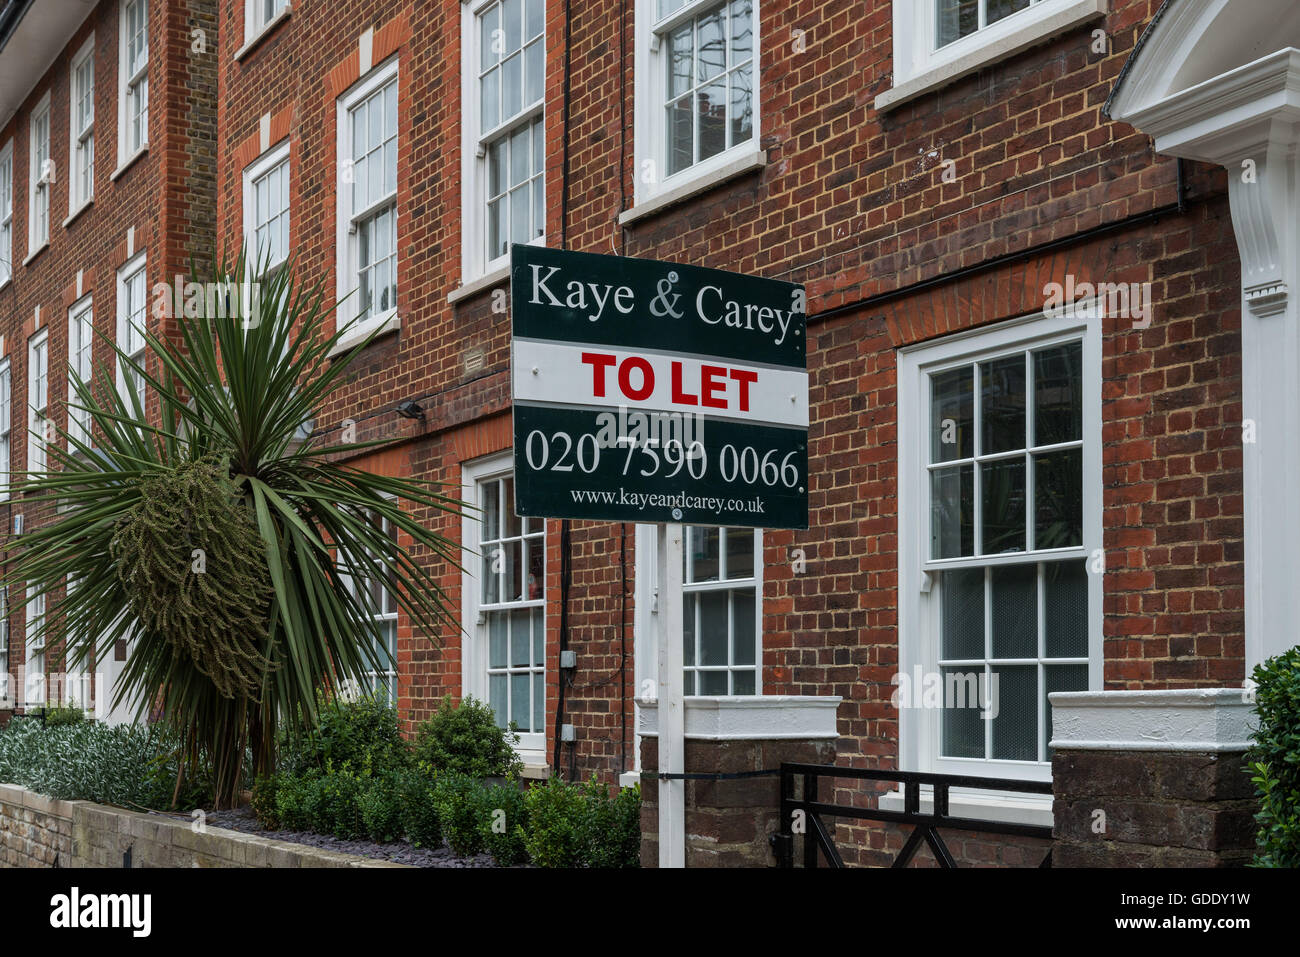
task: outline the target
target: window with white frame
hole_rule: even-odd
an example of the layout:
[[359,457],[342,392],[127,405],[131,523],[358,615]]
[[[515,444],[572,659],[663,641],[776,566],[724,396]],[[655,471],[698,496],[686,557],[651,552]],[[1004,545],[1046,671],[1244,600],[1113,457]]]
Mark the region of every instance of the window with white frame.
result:
[[46,607],[46,597],[44,593],[34,595],[27,601],[25,628],[25,676],[24,699],[26,707],[40,707],[46,703],[46,661],[45,648],[46,640],[43,630]]
[[893,3],[894,48],[893,89],[877,100],[878,107],[890,105],[1013,54],[1052,35],[1106,13],[1107,0],[918,0]]
[[541,756],[545,748],[545,682],[546,626],[545,606],[546,540],[544,520],[515,515],[513,478],[508,459],[485,466],[465,466],[465,491],[480,512],[466,516],[464,529],[465,565],[464,595],[465,625],[469,641],[464,691],[488,702],[502,728],[513,724],[520,735],[519,750]]
[[30,118],[29,217],[29,256],[49,242],[52,186],[55,178],[55,170],[50,151],[50,115],[49,94],[47,93]]
[[731,161],[757,153],[759,141],[758,55],[758,0],[636,0],[636,139],[638,201],[687,181],[717,173]]
[[289,7],[288,0],[245,0],[245,43],[249,42],[270,26]]
[[145,360],[145,332],[147,315],[145,257],[141,253],[118,272],[117,346],[134,363],[135,367],[118,356],[116,380],[128,410],[145,409],[145,381],[138,369],[143,369]]
[[762,572],[761,531],[745,528],[689,527],[684,544],[683,594],[684,624],[684,695],[757,695],[761,687],[761,578]]
[[92,35],[73,59],[70,74],[69,171],[69,212],[74,213],[91,200],[94,190],[94,39]]
[[465,5],[463,126],[465,138],[464,216],[465,275],[469,279],[505,264],[511,243],[541,243],[545,234],[545,0],[483,0]]
[[[392,575],[374,578],[361,582],[350,576],[345,579],[346,585],[353,595],[358,597],[374,624],[376,633],[367,635],[372,644],[371,653],[375,662],[383,666],[378,670],[367,670],[364,674],[365,684],[363,690],[395,708],[397,703],[397,638],[398,608]],[[385,519],[380,521],[383,536],[396,540],[395,528]],[[374,516],[368,516],[373,523]]]
[[339,294],[345,314],[356,317],[355,335],[363,334],[396,315],[397,275],[398,62],[394,59],[386,65],[375,69],[339,101],[339,161],[341,176],[338,192],[339,208]]
[[13,143],[11,139],[0,150],[0,286],[12,278],[13,258]]
[[33,336],[28,343],[28,398],[29,408],[27,469],[33,472],[44,472],[47,466],[47,443],[50,439],[51,425],[49,414],[49,348],[48,329]]
[[148,0],[124,0],[121,10],[119,57],[119,88],[118,161],[120,167],[148,145]]
[[78,379],[88,386],[92,379],[92,358],[94,338],[92,299],[88,296],[73,305],[68,314],[68,359],[69,365],[68,388],[68,430],[71,437],[86,444],[90,442],[91,419],[89,411],[81,407],[82,401],[77,395],[74,383]]
[[11,364],[7,358],[0,362],[0,501],[9,500],[12,468],[12,391]]
[[[900,451],[900,632],[902,644],[899,703],[907,734],[917,735],[916,761],[926,770],[1039,778],[1050,772],[1051,691],[1088,690],[1100,676],[1100,575],[1092,570],[1100,553],[1100,347],[1096,318],[1086,310],[1076,316],[1004,324],[989,332],[952,337],[900,355],[900,436],[912,436]],[[932,698],[922,694],[927,686],[942,691]]]
[[275,269],[287,259],[289,248],[290,203],[289,180],[290,169],[289,140],[285,139],[248,167],[244,172],[243,195],[245,234],[245,246],[250,265],[259,270],[268,271]]

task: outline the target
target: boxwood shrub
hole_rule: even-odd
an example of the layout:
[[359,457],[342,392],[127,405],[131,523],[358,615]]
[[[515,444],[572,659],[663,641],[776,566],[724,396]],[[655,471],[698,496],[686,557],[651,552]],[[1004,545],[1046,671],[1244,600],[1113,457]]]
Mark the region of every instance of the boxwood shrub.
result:
[[1256,819],[1258,826],[1255,865],[1261,867],[1300,867],[1300,645],[1257,666],[1253,674],[1258,722],[1252,746],[1247,755],[1247,766],[1255,785],[1260,804]]

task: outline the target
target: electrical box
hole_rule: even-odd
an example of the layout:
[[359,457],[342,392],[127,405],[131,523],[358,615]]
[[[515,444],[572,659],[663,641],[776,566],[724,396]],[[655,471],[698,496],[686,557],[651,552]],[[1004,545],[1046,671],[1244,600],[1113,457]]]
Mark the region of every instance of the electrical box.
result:
[[560,667],[563,669],[576,669],[577,664],[576,659],[576,651],[570,650],[562,650],[560,653]]
[[571,724],[563,724],[561,727],[561,742],[573,742],[576,738],[574,726]]

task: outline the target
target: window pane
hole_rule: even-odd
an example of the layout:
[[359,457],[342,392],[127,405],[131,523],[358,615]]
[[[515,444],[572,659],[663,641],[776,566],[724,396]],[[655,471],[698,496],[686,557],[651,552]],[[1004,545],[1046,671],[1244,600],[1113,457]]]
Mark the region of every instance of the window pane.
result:
[[756,686],[756,672],[749,670],[741,670],[732,673],[733,679],[733,686],[732,693],[736,695],[752,695],[757,693]]
[[982,554],[994,554],[1025,550],[1026,503],[1025,498],[1025,463],[1022,458],[981,464],[982,500]]
[[505,42],[505,50],[507,54],[519,49],[522,45],[523,13],[523,0],[505,0],[502,13]]
[[978,28],[978,0],[935,0],[937,7],[937,27],[936,46],[941,47],[958,39],[975,33]]
[[753,135],[753,105],[750,72],[751,68],[746,66],[737,70],[730,75],[731,102],[729,124],[729,146],[748,141]]
[[725,695],[729,693],[728,684],[728,671],[704,671],[698,673],[700,695]]
[[700,666],[722,666],[728,664],[728,598],[726,592],[705,592],[696,596],[700,609]]
[[536,672],[532,677],[533,687],[532,707],[533,707],[531,732],[540,733],[544,730],[545,722],[545,698],[544,675]]
[[996,658],[1037,658],[1037,566],[1033,564],[996,566],[991,569],[991,634],[992,656]]
[[[946,692],[949,687],[967,687],[966,679],[973,671],[969,668],[942,668],[945,693],[941,724],[941,755],[949,757],[985,758],[985,722],[978,707],[949,707],[956,702],[950,701]],[[913,697],[920,693],[920,689],[913,689]],[[978,684],[978,676],[981,672],[977,669],[974,673]]]
[[544,610],[540,608],[533,608],[532,613],[532,619],[533,665],[537,667],[545,666],[545,639]]
[[695,657],[696,635],[695,623],[696,619],[696,594],[685,594],[683,598],[684,617],[683,626],[684,639],[683,643],[684,667],[694,667],[696,663]]
[[984,624],[985,570],[981,568],[949,570],[941,573],[941,657],[950,660],[983,659],[985,653]]
[[499,28],[499,5],[495,5],[483,13],[480,19],[480,59],[481,69],[485,69],[496,63],[499,58],[499,52],[502,48],[501,41],[501,35],[495,33]]
[[936,470],[931,474],[931,557],[935,559],[972,555],[974,549],[973,468],[969,465]]
[[755,592],[751,589],[738,589],[732,593],[732,610],[734,626],[733,645],[733,664],[738,665],[752,665],[756,663],[755,618]]
[[504,62],[501,67],[502,77],[502,120],[508,120],[522,110],[523,54],[517,54]]
[[1048,657],[1087,657],[1088,617],[1088,574],[1086,561],[1048,563],[1045,567],[1045,652]]
[[488,614],[489,624],[489,668],[506,668],[507,657],[508,621],[505,615],[499,612],[494,612]]
[[527,609],[521,609],[510,612],[510,667],[526,667],[530,665],[532,655],[531,638],[531,611]]
[[544,29],[545,5],[544,0],[526,0],[526,14],[525,37],[531,39],[541,34]]
[[931,376],[931,462],[942,462],[971,457],[973,453],[973,387],[972,368],[968,366]]
[[1081,343],[1074,342],[1035,353],[1035,445],[1041,446],[1082,439],[1082,364]]
[[525,52],[525,80],[526,84],[524,98],[525,104],[532,104],[544,98],[544,71],[545,49],[544,45],[540,40],[528,46]]
[[531,677],[529,673],[510,675],[510,717],[518,726],[520,730],[530,731],[531,703],[530,695]]
[[692,527],[688,529],[689,538],[686,559],[687,564],[685,580],[690,583],[717,581],[720,576],[719,561],[720,529],[713,527]]
[[725,78],[709,84],[699,90],[697,97],[699,133],[699,160],[703,160],[722,152],[726,148],[727,84]]
[[1035,456],[1035,547],[1041,549],[1082,545],[1082,449],[1075,448]]
[[694,148],[693,129],[692,96],[686,95],[668,106],[666,122],[668,176],[670,176],[692,165]]
[[996,705],[996,716],[992,718],[992,758],[999,760],[1037,760],[1038,751],[1037,742],[1038,701],[1037,690],[1037,666],[993,666],[988,696]]
[[669,72],[668,81],[668,99],[674,99],[692,88],[693,36],[691,23],[672,31],[668,39]]
[[1025,383],[1025,359],[1022,353],[981,364],[981,426],[982,430],[980,455],[1026,448],[1025,417],[1026,388]]
[[754,574],[754,531],[750,529],[731,528],[726,530],[726,575],[729,580],[752,578]]
[[500,93],[499,89],[500,79],[500,69],[494,69],[482,78],[480,99],[481,103],[481,126],[484,131],[489,130],[497,126],[500,121]]
[[752,0],[733,0],[730,7],[731,65],[739,64],[752,57],[753,41]]
[[709,80],[723,72],[726,67],[726,44],[724,36],[725,25],[723,11],[719,9],[697,20],[696,42],[698,47],[697,66],[697,79],[701,82]]
[[507,679],[506,674],[495,674],[489,676],[489,702],[495,713],[497,727],[506,728],[508,724]]

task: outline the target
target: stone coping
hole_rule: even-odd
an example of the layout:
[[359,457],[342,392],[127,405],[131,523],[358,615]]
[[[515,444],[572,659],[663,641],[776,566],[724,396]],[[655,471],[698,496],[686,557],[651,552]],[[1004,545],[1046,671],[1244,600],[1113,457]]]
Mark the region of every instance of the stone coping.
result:
[[[97,833],[121,835],[130,843],[140,842],[168,848],[174,867],[177,856],[192,858],[192,866],[200,866],[200,860],[210,865],[227,866],[403,868],[407,865],[210,826],[196,829],[191,821],[162,813],[139,812],[82,800],[59,800],[13,784],[0,784],[0,804],[23,808],[72,822],[74,829],[83,828],[87,836]],[[91,848],[74,849],[74,866],[91,858]],[[148,857],[142,853],[142,864],[148,864]]]
[[1250,745],[1254,714],[1253,690],[1247,688],[1215,688],[1162,690],[1058,692],[1049,695],[1053,719],[1053,750],[1099,750],[1230,752],[1246,750]]
[[[779,696],[723,696],[691,697],[684,699],[685,738],[699,740],[837,739],[836,710],[842,698],[838,696]],[[638,732],[645,737],[658,737],[657,701],[644,702],[637,700]]]

